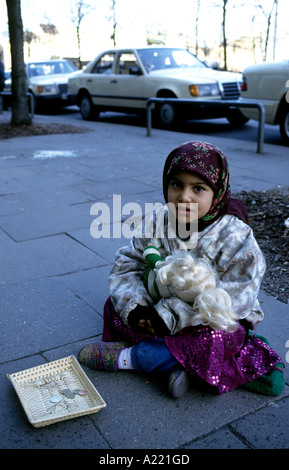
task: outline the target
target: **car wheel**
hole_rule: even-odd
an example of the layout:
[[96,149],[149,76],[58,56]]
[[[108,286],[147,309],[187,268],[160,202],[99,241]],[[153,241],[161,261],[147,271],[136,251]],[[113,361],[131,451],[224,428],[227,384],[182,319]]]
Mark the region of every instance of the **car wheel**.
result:
[[81,96],[80,101],[80,106],[79,104],[81,116],[85,120],[93,120],[97,118],[98,114],[95,108],[89,95],[86,94]]
[[239,109],[232,109],[227,116],[227,119],[232,126],[237,127],[241,127],[249,121],[249,119],[245,117]]
[[280,119],[280,132],[283,142],[287,145],[289,145],[289,107],[287,107],[282,113]]
[[166,129],[171,129],[174,125],[176,123],[177,117],[176,109],[174,105],[170,103],[163,103],[159,105],[158,106],[156,111],[157,113],[157,121],[161,128]]

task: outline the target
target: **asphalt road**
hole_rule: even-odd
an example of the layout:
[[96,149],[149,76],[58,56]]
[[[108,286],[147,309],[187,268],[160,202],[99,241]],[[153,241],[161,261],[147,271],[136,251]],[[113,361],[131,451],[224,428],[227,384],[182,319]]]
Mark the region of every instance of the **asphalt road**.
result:
[[[188,121],[186,126],[181,130],[174,130],[174,132],[185,133],[191,133],[231,139],[257,142],[258,122],[251,120],[240,128],[233,128],[226,118],[215,119],[194,121]],[[107,112],[100,114],[100,122],[110,122],[116,124],[142,127],[146,128],[146,118],[141,116],[118,113]],[[84,122],[77,107],[69,107],[57,111],[55,110],[41,115],[52,120],[57,114],[58,122],[61,117],[65,123],[69,123],[74,125],[78,125]],[[265,124],[264,143],[283,146],[279,130],[279,126]]]

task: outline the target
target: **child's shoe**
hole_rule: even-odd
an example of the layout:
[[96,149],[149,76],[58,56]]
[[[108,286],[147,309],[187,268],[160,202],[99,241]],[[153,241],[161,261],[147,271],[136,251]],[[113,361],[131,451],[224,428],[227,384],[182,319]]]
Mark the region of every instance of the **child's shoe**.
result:
[[126,343],[122,342],[105,342],[101,341],[97,343],[92,343],[88,344],[81,349],[78,354],[78,361],[84,365],[92,369],[102,370],[109,371],[115,371],[119,368],[117,364],[119,355],[121,351],[130,346]]
[[176,368],[169,374],[168,383],[168,388],[170,395],[174,397],[175,398],[179,398],[185,394],[189,387],[189,378],[188,374],[185,370],[177,368]]
[[256,392],[267,395],[276,396],[282,393],[285,384],[283,371],[284,367],[283,363],[279,363],[274,366],[272,370],[265,374],[261,376],[257,379],[244,385],[244,389],[245,388],[251,391]]

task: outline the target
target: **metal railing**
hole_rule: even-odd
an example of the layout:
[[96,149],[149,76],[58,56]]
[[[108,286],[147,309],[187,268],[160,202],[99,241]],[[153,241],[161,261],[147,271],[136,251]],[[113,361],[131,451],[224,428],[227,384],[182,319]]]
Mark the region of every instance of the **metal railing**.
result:
[[263,104],[257,103],[253,101],[244,103],[237,100],[194,100],[186,99],[182,100],[177,98],[149,98],[146,105],[147,113],[147,136],[150,137],[151,135],[152,121],[152,104],[157,103],[176,103],[194,107],[195,106],[207,104],[211,106],[219,107],[238,108],[257,108],[259,113],[258,125],[257,148],[257,153],[263,153],[264,137],[265,111]]

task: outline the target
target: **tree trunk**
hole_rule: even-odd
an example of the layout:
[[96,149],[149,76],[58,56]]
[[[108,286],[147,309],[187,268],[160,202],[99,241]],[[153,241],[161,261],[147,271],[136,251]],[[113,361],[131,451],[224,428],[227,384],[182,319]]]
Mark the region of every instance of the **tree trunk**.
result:
[[223,43],[224,61],[224,70],[227,70],[227,47],[226,28],[226,9],[228,1],[229,0],[223,0],[223,19],[222,23],[223,39]]
[[199,16],[200,4],[200,0],[198,0],[197,5],[197,10],[195,24],[195,34],[196,38],[195,49],[195,54],[198,58],[199,46],[199,38],[198,34],[199,30]]
[[12,107],[12,111],[11,124],[16,125],[24,125],[31,124],[32,120],[29,114],[28,106],[27,91],[27,83],[23,50],[23,27],[21,13],[21,0],[6,0],[8,14],[9,32],[11,51],[12,73],[12,98],[13,102]]
[[77,28],[77,37],[78,49],[78,53],[79,57],[78,58],[79,66],[79,70],[82,70],[82,66],[81,53],[81,48],[80,31],[80,19],[78,23],[76,30]]

